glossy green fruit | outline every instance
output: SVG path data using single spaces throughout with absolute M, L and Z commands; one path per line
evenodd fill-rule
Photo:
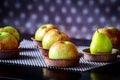
M 112 43 L 110 39 L 109 40 L 108 36 L 102 33 L 97 30 L 94 34 L 92 38 L 92 41 L 90 45 L 90 50 L 91 54 L 98 54 L 99 53 L 104 54 L 108 54 L 112 52 Z

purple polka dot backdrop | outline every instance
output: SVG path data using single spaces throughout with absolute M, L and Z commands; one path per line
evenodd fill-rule
M 70 37 L 82 39 L 91 39 L 91 37 L 93 33 L 95 30 L 93 26 L 97 25 L 99 27 L 113 26 L 118 28 L 119 30 L 120 28 L 120 1 L 118 0 L 0 0 L 0 26 L 3 27 L 1 26 L 11 25 L 17 28 L 22 33 L 28 33 L 34 35 L 35 32 L 37 28 L 43 24 L 51 23 L 56 25 L 61 31 L 65 31 Z

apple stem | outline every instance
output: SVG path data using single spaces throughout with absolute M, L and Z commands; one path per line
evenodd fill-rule
M 99 32 L 98 27 L 96 27 L 97 32 Z
M 97 32 L 99 32 L 98 27 L 99 26 L 94 26 L 94 28 L 95 28 Z

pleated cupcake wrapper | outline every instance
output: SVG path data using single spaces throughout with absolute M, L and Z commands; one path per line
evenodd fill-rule
M 53 69 L 58 69 L 72 71 L 85 71 L 100 67 L 105 66 L 116 63 L 120 61 L 120 57 L 118 54 L 118 57 L 116 61 L 114 62 L 93 62 L 87 61 L 82 57 L 81 57 L 79 62 L 79 66 L 72 67 L 66 68 L 50 67 L 46 65 L 44 58 L 42 55 L 40 50 L 34 46 L 33 42 L 31 41 L 33 40 L 28 40 L 24 39 L 20 44 L 20 55 L 18 59 L 8 59 L 10 60 L 4 59 L 5 60 L 0 59 L 0 63 L 7 64 L 17 65 L 20 66 L 18 65 L 26 66 L 39 67 Z M 78 49 L 79 51 L 83 51 L 81 50 L 87 47 L 86 46 L 79 46 Z

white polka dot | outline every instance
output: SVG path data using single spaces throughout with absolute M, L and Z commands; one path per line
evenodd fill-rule
M 109 13 L 110 11 L 110 7 L 106 7 L 105 10 L 106 13 Z
M 72 18 L 70 16 L 66 18 L 66 22 L 69 23 L 73 22 L 72 21 Z
M 13 11 L 11 11 L 7 14 L 11 17 L 15 16 L 14 15 Z
M 87 34 L 86 37 L 87 40 L 90 40 L 92 36 L 89 34 Z
M 117 11 L 120 11 L 120 6 L 118 6 L 117 9 Z
M 95 14 L 99 14 L 100 12 L 99 8 L 95 8 L 94 11 Z
M 79 34 L 75 36 L 76 39 L 80 39 L 81 38 Z
M 55 16 L 55 22 L 60 22 L 60 17 L 59 16 Z
M 66 7 L 62 7 L 61 10 L 62 13 L 66 13 L 67 11 Z
M 105 17 L 101 16 L 103 17 L 100 17 L 100 22 L 103 23 L 105 22 Z
M 30 28 L 32 26 L 31 22 L 26 22 L 25 26 L 27 27 L 25 28 Z
M 115 0 L 109 0 L 112 2 L 110 3 L 115 3 L 117 1 Z
M 87 32 L 87 29 L 84 25 L 81 30 L 83 33 Z
M 61 4 L 61 0 L 56 0 L 57 5 L 58 4 Z
M 44 15 L 43 18 L 43 19 L 46 23 L 49 19 L 49 16 L 48 15 Z
M 20 15 L 20 16 L 23 20 L 26 16 L 26 14 L 22 12 Z
M 6 7 L 10 6 L 9 5 L 8 1 L 4 1 L 4 6 Z
M 88 14 L 88 9 L 86 8 L 85 9 L 84 8 L 82 12 L 84 15 Z
M 4 18 L 3 21 L 3 23 L 7 24 L 8 23 L 8 19 Z
M 32 1 L 37 2 L 39 0 L 34 0 Z
M 82 6 L 83 5 L 83 1 L 81 0 L 79 0 L 77 4 L 79 5 L 77 6 Z
M 120 24 L 117 24 L 117 28 L 120 29 Z
M 66 0 L 66 4 L 69 4 L 67 5 L 71 4 L 71 0 Z
M 90 6 L 94 5 L 94 0 L 89 0 L 89 5 L 92 5 Z
M 36 28 L 37 28 L 36 31 L 42 24 L 41 23 L 37 23 Z
M 105 0 L 99 0 L 100 5 L 101 4 L 105 3 Z
M 33 7 L 32 4 L 28 4 L 27 8 L 28 10 L 32 10 Z
M 15 3 L 15 8 L 18 9 L 22 6 L 21 5 L 20 3 Z
M 117 20 L 116 16 L 112 16 L 111 19 L 112 22 L 116 22 Z
M 17 20 L 15 20 L 14 23 L 16 26 L 19 26 L 20 22 Z
M 92 29 L 92 32 L 96 31 L 96 27 L 98 27 L 98 25 L 93 25 L 91 31 Z
M 72 26 L 70 31 L 73 33 L 77 32 L 77 27 L 76 26 Z
M 51 1 L 49 0 L 43 0 L 46 2 L 44 3 L 49 3 Z
M 50 12 L 54 12 L 55 11 L 55 7 L 54 6 L 50 6 Z
M 38 8 L 39 11 L 43 11 L 44 7 L 43 9 L 43 5 L 39 5 Z
M 37 19 L 38 15 L 37 17 L 37 14 L 33 14 L 31 15 L 32 19 L 35 19 L 33 20 Z
M 88 17 L 87 21 L 88 23 L 92 23 L 93 21 L 93 17 Z
M 76 18 L 76 22 L 78 23 L 82 22 L 82 20 L 80 16 Z
M 72 7 L 71 9 L 71 13 L 74 14 L 77 12 L 75 7 Z
M 59 29 L 64 32 L 66 31 L 65 26 L 66 25 L 58 25 Z

